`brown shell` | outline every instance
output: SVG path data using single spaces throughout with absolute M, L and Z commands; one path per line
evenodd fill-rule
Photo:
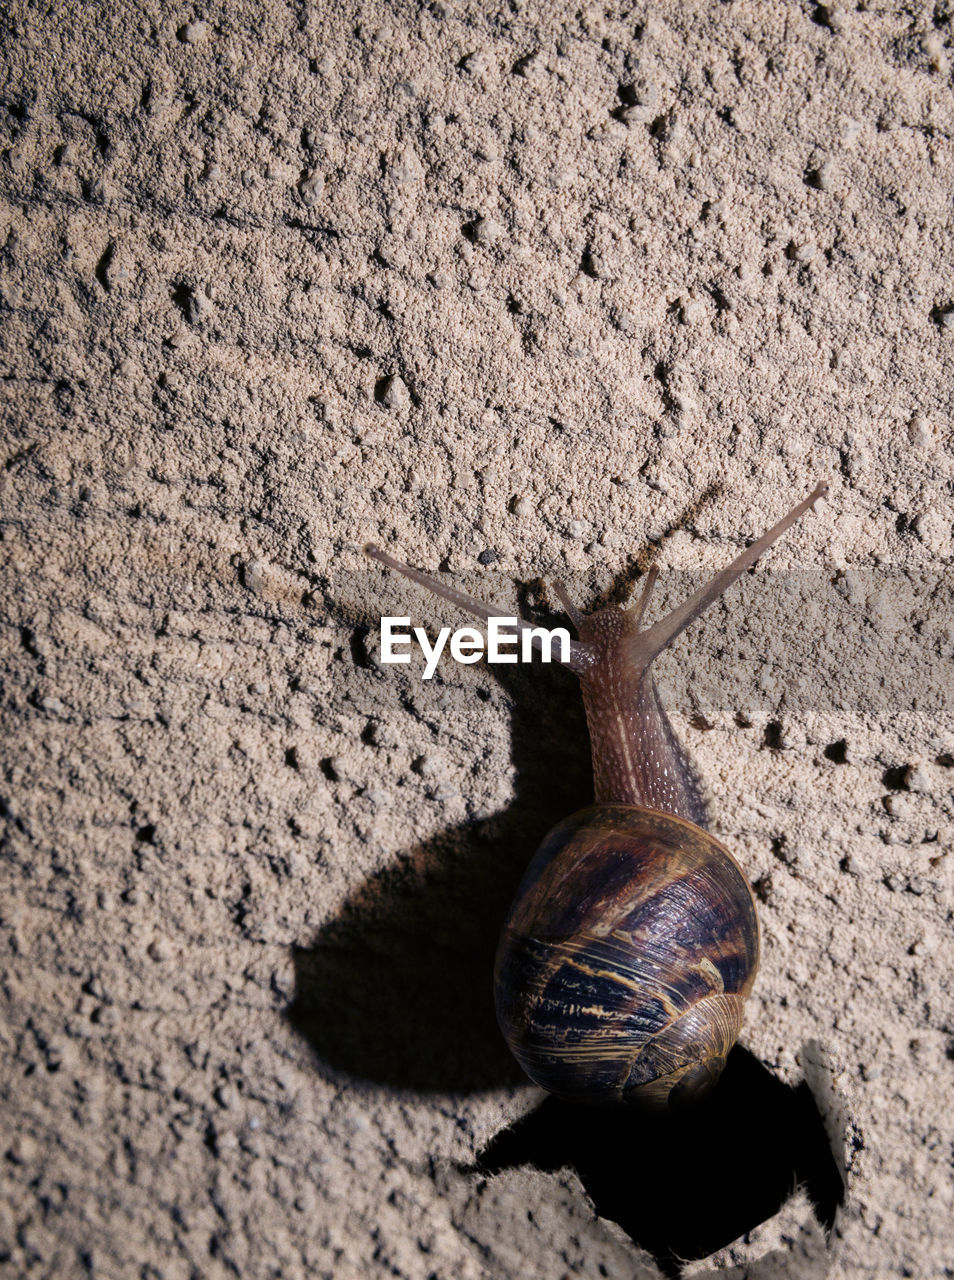
M 530 1078 L 551 1092 L 575 1101 L 682 1102 L 705 1091 L 717 1078 L 742 1025 L 742 1002 L 751 989 L 758 964 L 759 931 L 752 891 L 734 858 L 712 835 L 682 818 L 630 804 L 595 804 L 568 817 L 547 835 L 524 877 L 502 935 L 496 959 L 495 994 L 498 1020 L 510 1048 Z

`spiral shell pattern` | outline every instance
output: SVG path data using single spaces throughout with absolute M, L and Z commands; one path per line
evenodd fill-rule
M 752 987 L 758 963 L 759 933 L 752 891 L 734 859 L 714 837 L 685 819 L 628 804 L 597 804 L 571 815 L 547 835 L 524 877 L 502 935 L 496 959 L 495 996 L 499 1024 L 513 1053 L 529 1077 L 551 1092 L 573 1101 L 625 1101 L 674 1106 L 706 1092 L 718 1077 L 742 1024 L 742 1003 Z

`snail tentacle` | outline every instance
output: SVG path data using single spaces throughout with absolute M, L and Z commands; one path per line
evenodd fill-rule
M 733 561 L 664 618 L 641 632 L 634 632 L 634 654 L 647 667 L 673 640 L 717 599 L 789 528 L 827 492 L 827 482 L 819 483 L 809 496 L 796 506 L 781 520 L 757 539 Z M 637 606 L 640 618 L 643 611 Z
M 636 603 L 628 612 L 633 629 L 638 630 L 644 616 L 656 582 L 658 577 L 658 566 L 653 566 L 649 569 L 640 597 Z
M 552 589 L 574 626 L 578 629 L 584 617 L 583 613 L 578 609 L 569 596 L 564 583 L 560 580 L 553 580 Z
M 396 559 L 375 545 L 369 543 L 363 548 L 366 555 L 423 587 L 427 590 L 486 622 L 492 618 L 509 619 L 516 617 L 515 626 L 519 632 L 529 634 L 531 644 L 540 652 L 544 651 L 543 641 L 538 628 L 521 617 L 484 603 L 435 577 Z M 578 673 L 586 669 L 590 663 L 586 647 L 580 640 L 570 639 L 569 658 L 565 661 L 566 666 Z M 583 617 L 568 600 L 564 602 L 561 598 L 575 626 Z M 556 661 L 563 661 L 558 647 L 551 652 Z

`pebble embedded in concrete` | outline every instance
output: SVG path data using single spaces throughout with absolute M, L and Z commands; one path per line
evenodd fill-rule
M 804 241 L 796 244 L 793 249 L 792 253 L 795 260 L 800 263 L 805 264 L 813 261 L 818 256 L 818 246 L 812 241 Z
M 400 376 L 396 374 L 388 377 L 380 394 L 380 401 L 387 408 L 393 411 L 404 411 L 412 404 L 409 390 Z
M 496 219 L 489 215 L 477 217 L 471 225 L 472 231 L 472 237 L 475 243 L 485 247 L 489 247 L 495 244 L 503 234 L 503 227 Z
M 816 169 L 814 175 L 816 188 L 823 191 L 830 191 L 833 184 L 835 171 L 833 161 L 829 159 L 820 164 Z
M 911 445 L 917 448 L 925 448 L 931 443 L 932 435 L 930 421 L 923 414 L 915 414 L 910 421 L 908 429 L 908 438 Z
M 684 324 L 691 325 L 697 325 L 703 322 L 708 316 L 708 308 L 702 299 L 688 299 L 682 303 L 680 310 L 680 316 Z
M 307 207 L 311 207 L 318 203 L 324 193 L 325 181 L 324 177 L 320 172 L 310 171 L 298 182 L 298 190 L 303 204 Z
M 256 558 L 245 562 L 243 576 L 245 585 L 248 590 L 258 595 L 267 585 L 268 565 L 265 560 Z
M 185 24 L 180 30 L 180 39 L 185 43 L 193 45 L 199 44 L 206 39 L 210 31 L 210 25 L 205 20 L 194 20 Z

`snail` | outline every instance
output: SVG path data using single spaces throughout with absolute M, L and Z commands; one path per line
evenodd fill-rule
M 741 1028 L 744 1002 L 752 988 L 759 960 L 759 925 L 752 891 L 736 859 L 708 830 L 707 812 L 696 777 L 660 703 L 651 670 L 654 659 L 828 490 L 824 483 L 665 618 L 642 628 L 657 572 L 650 570 L 637 603 L 629 609 L 610 607 L 586 616 L 574 607 L 561 583 L 553 587 L 577 634 L 564 661 L 580 680 L 592 751 L 595 803 L 558 823 L 545 837 L 522 881 L 502 931 L 495 962 L 494 991 L 498 1022 L 509 1048 L 531 1081 L 572 1102 L 616 1102 L 679 1107 L 705 1096 L 718 1079 Z M 507 616 L 368 545 L 366 554 L 481 619 Z

